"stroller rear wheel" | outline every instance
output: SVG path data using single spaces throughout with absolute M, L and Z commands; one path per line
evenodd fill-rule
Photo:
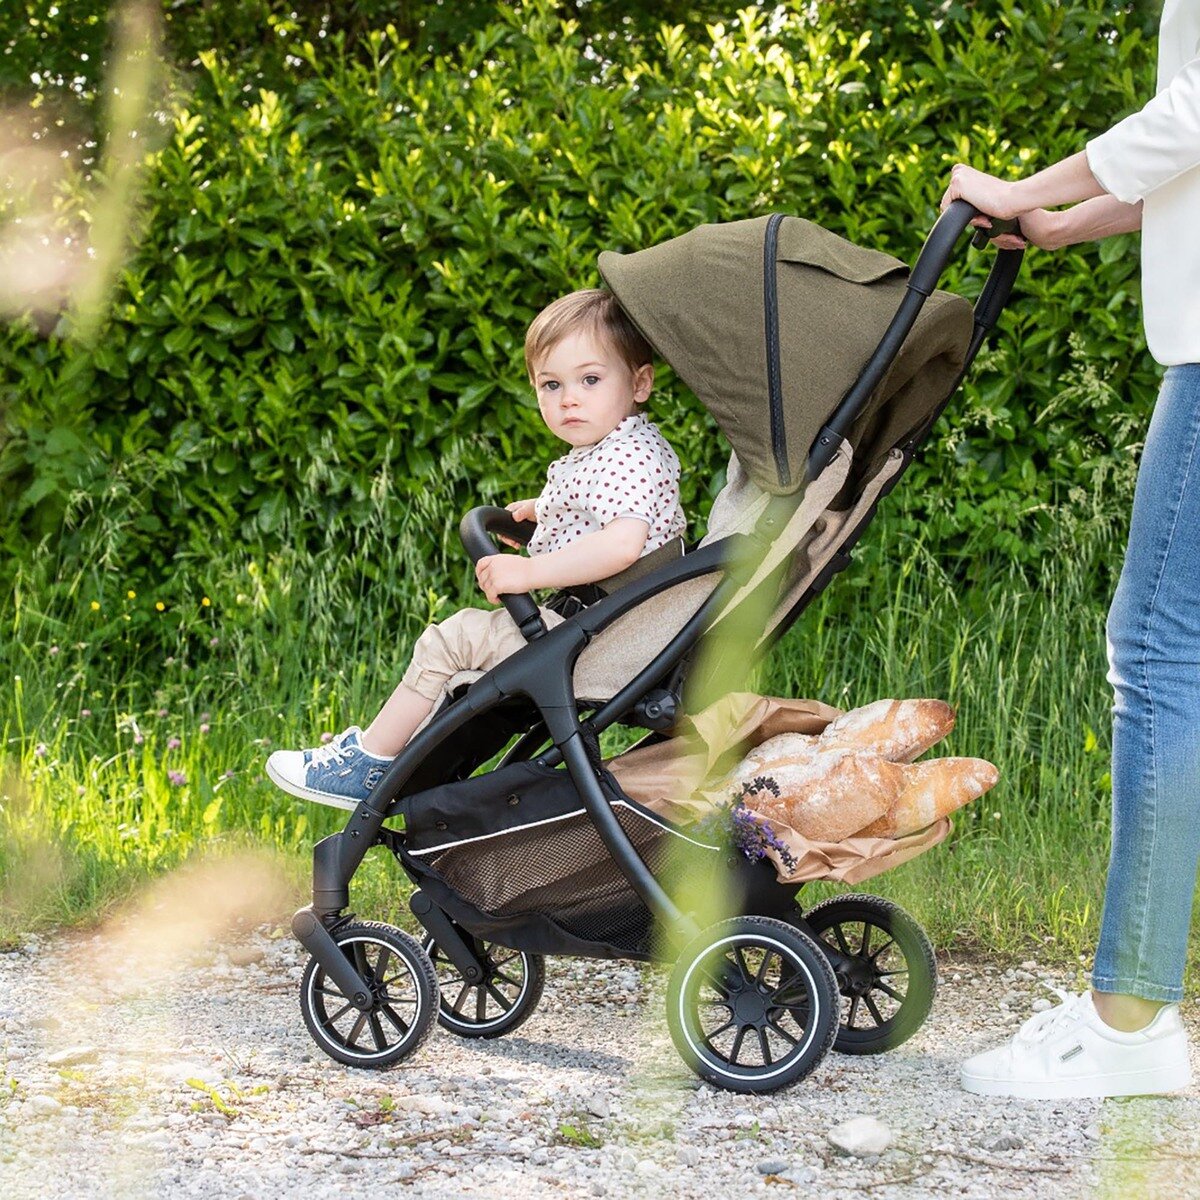
M 473 939 L 475 952 L 488 974 L 479 984 L 469 983 L 432 937 L 426 937 L 423 946 L 434 965 L 440 989 L 439 1024 L 456 1035 L 471 1038 L 495 1038 L 505 1035 L 524 1023 L 538 1005 L 544 986 L 544 960 L 541 955 L 516 950 L 480 939 Z
M 707 1081 L 733 1092 L 754 1093 L 774 1091 L 808 1075 L 828 1052 L 837 1030 L 837 983 L 827 958 L 813 938 L 785 922 L 758 916 L 744 916 L 723 921 L 703 931 L 683 950 L 670 975 L 667 1000 L 668 1023 L 674 1044 L 688 1066 Z
M 932 1008 L 936 987 L 936 962 L 932 945 L 923 930 L 905 910 L 891 901 L 873 895 L 857 894 L 837 897 L 818 904 L 804 914 L 804 920 L 815 935 L 840 957 L 836 973 L 842 1001 L 841 1021 L 833 1048 L 847 1054 L 871 1054 L 885 1052 L 904 1042 L 921 1027 Z
M 333 939 L 371 989 L 371 1007 L 363 1012 L 353 1004 L 314 958 L 308 963 L 301 980 L 300 997 L 303 1019 L 316 1043 L 328 1056 L 346 1065 L 369 1068 L 384 1068 L 412 1054 L 429 1035 L 438 1006 L 438 978 L 427 954 L 413 937 L 394 927 L 378 922 L 355 922 L 333 932 Z

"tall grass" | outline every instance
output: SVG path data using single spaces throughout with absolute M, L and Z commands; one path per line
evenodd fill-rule
M 111 568 L 78 567 L 70 574 L 45 546 L 31 555 L 3 612 L 0 774 L 0 938 L 49 923 L 88 919 L 108 908 L 144 879 L 196 855 L 253 842 L 283 856 L 302 901 L 311 842 L 340 826 L 339 813 L 282 796 L 263 776 L 262 763 L 272 747 L 313 745 L 321 733 L 369 719 L 401 673 L 412 637 L 445 602 L 429 590 L 430 565 L 405 554 L 404 539 L 382 538 L 383 521 L 350 534 L 342 530 L 319 555 L 206 564 L 202 577 L 227 599 L 199 609 L 178 580 L 173 605 L 160 614 L 149 597 L 126 598 Z M 991 555 L 948 561 L 908 518 L 901 488 L 881 511 L 847 571 L 811 606 L 758 673 L 763 692 L 816 698 L 848 709 L 884 696 L 944 698 L 958 708 L 957 726 L 934 753 L 986 757 L 1000 767 L 1001 783 L 959 816 L 951 840 L 869 885 L 912 909 L 942 947 L 1047 955 L 1077 964 L 1094 945 L 1107 862 L 1111 691 L 1106 681 L 1104 619 L 1123 548 L 1123 521 L 1100 515 L 1063 525 L 1060 549 L 1034 578 Z M 395 915 L 402 907 L 402 877 L 380 856 L 355 882 L 354 907 L 375 916 Z M 323 568 L 332 554 L 352 555 L 375 580 L 352 593 Z M 839 890 L 815 884 L 812 896 Z

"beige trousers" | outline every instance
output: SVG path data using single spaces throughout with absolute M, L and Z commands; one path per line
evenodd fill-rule
M 527 644 L 508 611 L 502 607 L 494 610 L 463 609 L 441 622 L 428 627 L 420 636 L 414 646 L 411 662 L 402 679 L 403 685 L 435 703 L 441 696 L 448 680 L 459 671 L 488 671 Z M 542 606 L 539 610 L 548 630 L 562 623 L 563 617 Z

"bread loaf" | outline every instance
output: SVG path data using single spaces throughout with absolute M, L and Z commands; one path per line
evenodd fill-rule
M 944 758 L 898 767 L 905 777 L 902 790 L 884 814 L 856 832 L 865 837 L 900 837 L 924 828 L 989 790 L 998 780 L 998 768 L 985 760 L 970 758 Z
M 819 736 L 820 749 L 835 748 L 864 751 L 894 762 L 910 763 L 950 732 L 955 722 L 955 710 L 943 701 L 930 699 L 897 700 L 883 699 L 843 714 L 828 725 Z
M 770 761 L 756 777 L 744 781 L 741 794 L 746 807 L 760 815 L 787 825 L 813 841 L 840 841 L 885 815 L 903 790 L 905 769 L 878 756 L 835 749 Z

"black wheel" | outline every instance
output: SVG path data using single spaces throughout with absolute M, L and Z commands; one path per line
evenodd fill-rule
M 428 956 L 416 940 L 395 927 L 375 922 L 354 922 L 334 932 L 334 940 L 370 987 L 373 1005 L 366 1013 L 356 1008 L 315 959 L 310 959 L 300 982 L 301 1011 L 307 1028 L 321 1050 L 338 1062 L 355 1067 L 384 1068 L 410 1055 L 424 1042 L 432 1027 L 439 1001 L 437 976 Z
M 704 931 L 683 950 L 672 971 L 668 985 L 667 1016 L 673 1042 L 687 1065 L 706 1081 L 735 1092 L 756 1093 L 772 1091 L 802 1079 L 826 1056 L 837 1029 L 837 984 L 826 956 L 811 937 L 785 922 L 753 915 L 725 920 Z
M 937 983 L 935 954 L 926 934 L 910 915 L 893 902 L 871 895 L 847 895 L 824 901 L 803 915 L 811 931 L 840 958 L 833 961 L 842 1002 L 840 1024 L 834 1045 L 837 1051 L 852 1054 L 882 1053 L 904 1042 L 922 1026 L 932 1007 Z
M 542 955 L 516 950 L 476 938 L 460 930 L 484 965 L 488 975 L 479 983 L 469 983 L 432 937 L 426 937 L 423 945 L 434 965 L 440 990 L 438 1021 L 442 1027 L 459 1036 L 471 1038 L 494 1038 L 502 1036 L 517 1028 L 532 1014 L 542 996 L 545 974 Z

